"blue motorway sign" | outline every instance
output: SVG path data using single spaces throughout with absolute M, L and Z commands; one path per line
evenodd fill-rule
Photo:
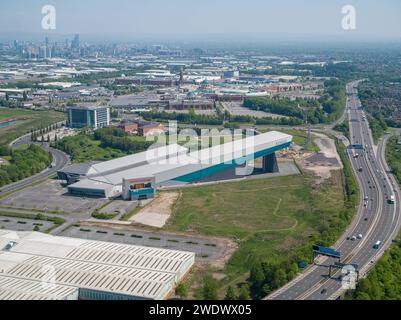
M 341 252 L 339 252 L 331 248 L 320 246 L 315 246 L 317 245 L 313 246 L 313 250 L 318 254 L 327 256 L 337 258 L 341 258 L 342 255 Z
M 361 144 L 353 144 L 349 145 L 348 149 L 355 149 L 360 150 L 364 149 L 363 145 Z

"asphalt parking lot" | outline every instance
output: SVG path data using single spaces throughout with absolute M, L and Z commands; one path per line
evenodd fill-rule
M 78 226 L 73 226 L 59 235 L 60 236 L 78 238 L 92 240 L 96 240 L 129 244 L 134 245 L 153 247 L 184 251 L 188 251 L 196 253 L 197 261 L 205 262 L 212 261 L 221 257 L 225 253 L 225 248 L 217 241 L 213 241 L 203 238 L 182 236 L 170 235 L 150 232 L 127 230 L 120 230 L 87 226 L 76 227 Z
M 38 232 L 44 232 L 54 226 L 53 222 L 37 220 L 10 217 L 6 217 L 0 216 L 0 229 L 3 229 L 17 231 L 33 231 L 36 226 L 39 228 Z
M 36 186 L 30 187 L 13 194 L 6 198 L 0 201 L 0 205 L 10 207 L 32 209 L 63 213 L 88 213 L 89 217 L 91 212 L 105 204 L 109 200 L 91 198 L 77 197 L 70 195 L 65 188 L 64 189 L 58 180 L 49 180 Z

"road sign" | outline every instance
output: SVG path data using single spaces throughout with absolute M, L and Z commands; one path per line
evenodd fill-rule
M 313 245 L 313 251 L 318 254 L 330 257 L 337 258 L 341 258 L 342 255 L 341 252 L 335 250 L 331 248 L 320 246 L 315 245 L 314 247 Z
M 364 148 L 362 144 L 352 144 L 350 145 L 349 145 L 348 149 L 350 149 L 363 150 Z

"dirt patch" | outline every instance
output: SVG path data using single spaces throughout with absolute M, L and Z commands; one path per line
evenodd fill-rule
M 142 224 L 157 228 L 163 228 L 172 214 L 172 209 L 179 197 L 179 192 L 169 192 L 167 193 L 161 193 L 156 199 L 151 202 L 130 219 L 131 222 Z
M 312 172 L 319 178 L 316 182 L 316 184 L 320 184 L 325 181 L 332 177 L 332 171 L 341 170 L 343 167 L 340 156 L 338 154 L 334 140 L 329 138 L 323 134 L 317 133 L 313 133 L 314 136 L 316 136 L 315 142 L 321 151 L 316 154 L 306 154 L 304 158 L 299 161 L 300 166 L 305 170 Z

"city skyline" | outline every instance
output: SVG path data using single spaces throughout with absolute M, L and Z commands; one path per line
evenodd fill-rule
M 356 39 L 401 39 L 401 23 L 398 18 L 401 12 L 401 5 L 398 1 L 387 0 L 379 4 L 373 1 L 340 1 L 324 3 L 313 0 L 300 2 L 295 0 L 275 1 L 267 1 L 253 0 L 249 2 L 221 0 L 216 3 L 209 0 L 198 3 L 191 1 L 175 0 L 167 5 L 159 0 L 145 1 L 137 1 L 117 0 L 112 3 L 103 1 L 96 1 L 96 5 L 92 0 L 83 2 L 54 0 L 50 2 L 42 0 L 24 1 L 14 1 L 4 0 L 0 5 L 0 33 L 39 33 L 52 35 L 80 33 L 94 36 L 104 34 L 111 36 L 117 34 L 128 39 L 154 36 L 185 39 L 192 34 L 196 37 L 217 36 L 246 38 L 250 35 L 262 39 L 266 38 L 291 39 L 297 36 L 305 38 L 330 36 L 335 39 L 349 40 Z M 50 4 L 56 8 L 57 25 L 55 30 L 47 31 L 41 29 L 42 7 Z M 343 30 L 341 24 L 343 17 L 341 10 L 344 5 L 353 5 L 356 10 L 356 30 Z

